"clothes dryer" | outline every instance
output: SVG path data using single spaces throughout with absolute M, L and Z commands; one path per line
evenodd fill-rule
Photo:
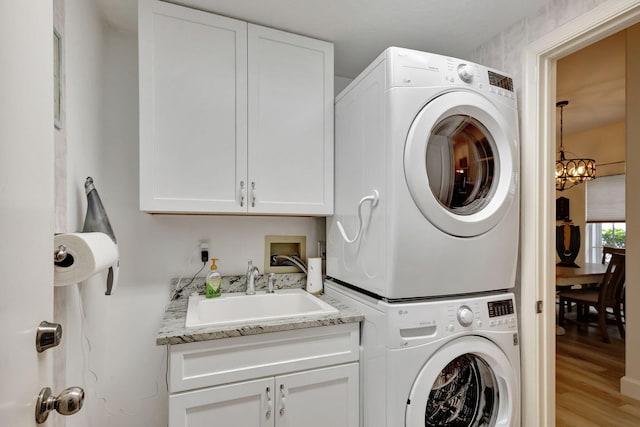
M 401 48 L 389 48 L 368 67 L 335 99 L 335 214 L 327 220 L 327 275 L 365 291 L 390 300 L 419 297 L 473 293 L 514 287 L 517 260 L 519 227 L 519 158 L 516 98 L 511 77 L 499 71 L 458 59 Z
M 514 296 L 509 293 L 496 293 L 480 296 L 391 303 L 379 300 L 328 281 L 324 283 L 326 294 L 357 310 L 364 315 L 361 333 L 360 379 L 362 425 L 369 427 L 445 427 L 462 426 L 485 427 L 520 427 L 520 352 Z

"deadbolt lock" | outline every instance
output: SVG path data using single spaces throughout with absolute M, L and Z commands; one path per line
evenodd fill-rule
M 36 350 L 40 353 L 48 349 L 56 346 L 60 343 L 62 336 L 62 326 L 59 324 L 44 321 L 39 324 L 37 331 L 36 342 Z

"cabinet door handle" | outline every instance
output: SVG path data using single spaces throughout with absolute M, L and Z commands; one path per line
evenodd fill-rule
M 256 197 L 255 182 L 251 182 L 251 189 L 252 201 L 251 203 L 252 207 L 255 207 Z
M 245 184 L 244 181 L 240 181 L 240 206 L 243 207 L 246 194 Z
M 281 396 L 280 401 L 281 403 L 279 412 L 280 416 L 283 416 L 285 412 L 285 399 L 286 393 L 284 384 L 281 384 L 280 386 L 280 390 Z
M 269 419 L 271 415 L 272 409 L 272 400 L 270 392 L 270 387 L 267 387 L 266 390 L 267 406 L 267 410 L 265 415 L 267 420 L 268 419 Z

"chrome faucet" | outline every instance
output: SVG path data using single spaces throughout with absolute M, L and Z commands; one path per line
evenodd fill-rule
M 295 256 L 291 256 L 281 255 L 274 254 L 273 256 L 272 254 L 272 264 L 277 264 L 277 260 L 279 259 L 283 259 L 288 261 L 295 265 L 299 270 L 306 274 L 307 274 L 307 268 L 303 261 L 299 258 Z
M 247 284 L 246 295 L 255 295 L 255 280 L 259 274 L 259 270 L 257 266 L 253 266 L 252 260 L 248 260 L 247 277 Z

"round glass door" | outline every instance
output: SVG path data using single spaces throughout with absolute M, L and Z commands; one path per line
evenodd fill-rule
M 499 164 L 498 153 L 492 136 L 483 124 L 473 117 L 468 115 L 457 114 L 446 117 L 436 124 L 427 142 L 426 161 L 426 167 L 430 190 L 444 208 L 457 215 L 469 215 L 481 211 L 488 203 L 495 189 L 494 175 Z
M 516 418 L 516 410 L 519 400 L 517 372 L 500 348 L 489 340 L 476 336 L 470 336 L 455 340 L 439 349 L 425 364 L 414 382 L 407 402 L 405 427 L 496 427 L 511 426 Z
M 446 93 L 430 101 L 421 111 L 413 122 L 406 141 L 404 155 L 405 176 L 410 193 L 418 209 L 436 227 L 449 234 L 462 237 L 476 236 L 485 233 L 497 224 L 511 205 L 517 193 L 517 181 L 518 173 L 516 117 L 507 118 L 496 106 L 478 94 L 460 91 Z
M 476 355 L 466 354 L 456 358 L 444 367 L 436 377 L 425 405 L 425 420 L 424 425 L 430 427 L 458 427 L 489 426 L 493 425 L 496 415 L 496 406 L 498 402 L 497 384 L 494 376 L 486 361 Z

